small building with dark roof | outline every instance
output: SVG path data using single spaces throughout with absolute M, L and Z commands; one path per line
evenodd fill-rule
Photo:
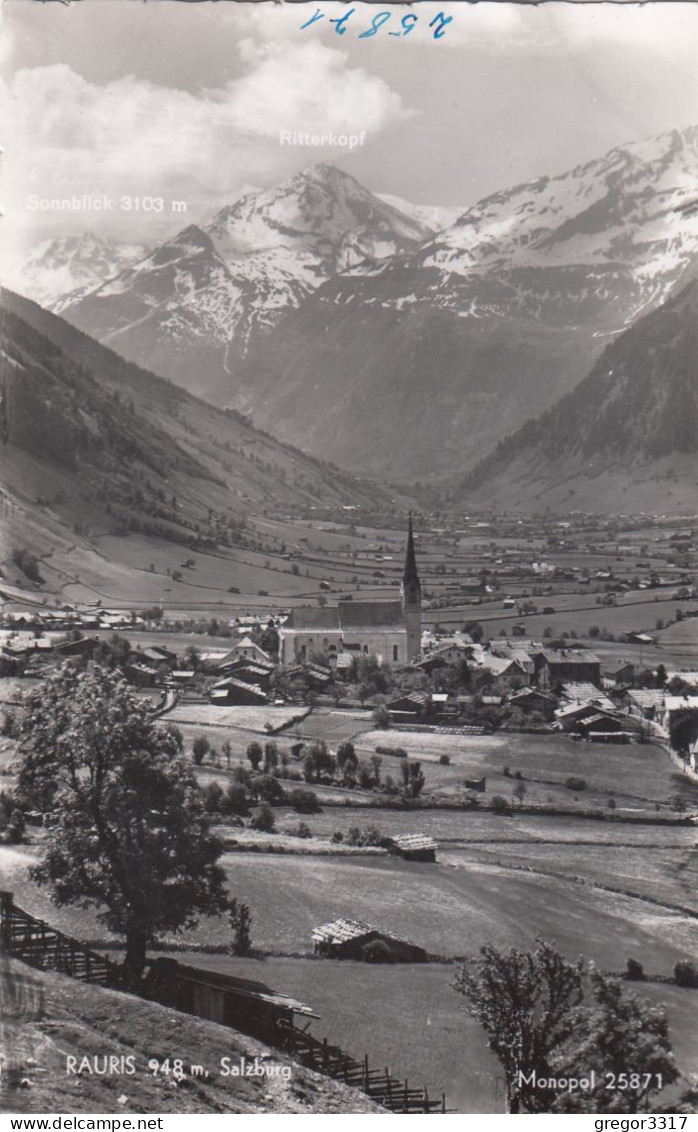
M 311 936 L 316 954 L 326 957 L 356 960 L 370 962 L 425 962 L 427 957 L 426 950 L 397 935 L 361 922 L 343 918 L 339 918 L 314 929 Z
M 389 839 L 388 847 L 390 852 L 406 860 L 432 863 L 436 861 L 436 852 L 438 845 L 434 839 L 421 833 L 395 835 Z
M 280 1027 L 293 1025 L 295 1016 L 318 1018 L 312 1009 L 296 999 L 276 991 L 262 983 L 210 970 L 186 966 L 169 957 L 159 957 L 151 964 L 143 986 L 144 997 L 179 1010 L 235 1029 L 271 1044 L 278 1040 Z

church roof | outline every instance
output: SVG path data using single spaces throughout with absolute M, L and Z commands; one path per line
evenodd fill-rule
M 304 607 L 294 608 L 285 624 L 284 629 L 327 631 L 342 631 L 346 632 L 379 628 L 404 628 L 404 613 L 401 601 L 384 601 L 366 602 L 340 601 L 337 606 L 324 608 Z

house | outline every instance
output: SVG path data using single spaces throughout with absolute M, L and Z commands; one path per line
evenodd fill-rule
M 301 1002 L 274 990 L 263 983 L 211 970 L 186 966 L 169 957 L 160 957 L 151 964 L 144 981 L 143 996 L 161 1004 L 235 1029 L 271 1044 L 277 1044 L 283 1027 L 294 1026 L 295 1017 L 318 1018 L 312 1009 Z
M 477 665 L 476 672 L 489 677 L 488 684 L 493 691 L 503 693 L 511 689 L 527 685 L 530 681 L 528 675 L 519 660 L 484 652 L 481 656 Z
M 622 635 L 621 640 L 628 643 L 643 645 L 651 645 L 655 643 L 654 638 L 647 633 L 639 632 L 629 632 Z
M 417 571 L 412 522 L 410 517 L 400 600 L 394 601 L 359 601 L 340 599 L 335 607 L 295 607 L 279 630 L 281 663 L 285 665 L 304 661 L 315 653 L 330 658 L 347 652 L 354 657 L 361 655 L 375 655 L 382 664 L 407 664 L 419 656 L 421 649 L 421 585 Z
M 256 644 L 250 636 L 245 635 L 226 653 L 220 661 L 219 665 L 220 669 L 232 662 L 240 660 L 251 661 L 266 663 L 270 663 L 270 657 L 260 646 Z
M 601 679 L 600 660 L 594 653 L 585 649 L 543 649 L 534 656 L 535 672 L 538 686 L 545 690 L 554 689 L 559 685 L 571 682 L 588 682 L 598 687 Z
M 658 721 L 668 732 L 677 717 L 686 714 L 698 717 L 698 695 L 688 695 L 676 696 L 666 695 L 663 705 L 658 714 Z
M 665 693 L 662 689 L 629 689 L 626 695 L 628 710 L 631 715 L 639 716 L 646 720 L 655 720 L 661 712 L 664 703 Z
M 630 662 L 617 661 L 616 663 L 608 666 L 604 671 L 604 677 L 618 686 L 621 687 L 631 684 L 634 676 L 635 669 L 635 665 Z
M 358 921 L 339 918 L 334 921 L 317 927 L 311 934 L 316 954 L 326 957 L 367 961 L 378 961 L 379 948 L 373 945 L 382 945 L 379 951 L 390 952 L 390 962 L 425 962 L 427 957 L 426 950 L 401 937 Z
M 389 839 L 389 851 L 394 854 L 406 860 L 434 863 L 436 859 L 437 842 L 432 838 L 421 833 L 395 835 Z
M 128 682 L 138 687 L 154 687 L 157 682 L 158 676 L 158 672 L 156 668 L 140 663 L 126 664 L 123 670 Z
M 601 690 L 592 683 L 579 681 L 573 681 L 562 684 L 561 694 L 566 702 L 577 704 L 584 704 L 591 703 L 598 707 L 612 712 L 615 708 L 613 701 Z
M 212 704 L 225 705 L 259 705 L 268 703 L 268 697 L 259 685 L 251 685 L 235 677 L 228 676 L 215 683 L 208 694 Z
M 272 676 L 275 670 L 273 664 L 264 664 L 259 662 L 240 660 L 220 668 L 219 675 L 232 676 L 246 683 L 259 686 L 265 692 L 269 691 Z
M 429 714 L 431 699 L 428 693 L 421 691 L 414 691 L 403 695 L 387 703 L 386 706 L 393 720 L 398 721 L 413 721 L 418 720 Z
M 538 689 L 530 688 L 524 688 L 511 694 L 508 701 L 511 706 L 527 713 L 536 712 L 546 716 L 551 716 L 557 703 L 556 697 Z
M 554 713 L 562 730 L 567 733 L 586 734 L 592 731 L 615 732 L 622 730 L 622 723 L 617 715 L 604 709 L 593 703 L 580 704 L 576 703 L 563 706 Z

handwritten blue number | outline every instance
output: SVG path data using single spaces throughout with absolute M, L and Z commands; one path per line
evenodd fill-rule
M 453 20 L 453 16 L 446 17 L 443 12 L 439 12 L 429 25 L 430 28 L 436 24 L 437 26 L 434 32 L 434 38 L 437 39 L 442 38 L 445 34 L 445 28 Z
M 319 9 L 317 9 L 314 15 L 307 22 L 302 25 L 300 30 L 303 30 L 324 17 L 324 13 Z
M 339 35 L 344 35 L 346 31 L 346 23 L 356 10 L 355 8 L 350 8 L 342 17 L 330 20 L 330 23 L 335 23 L 335 32 Z
M 361 39 L 375 36 L 380 28 L 391 18 L 391 12 L 387 11 L 379 13 L 373 17 L 371 27 L 367 30 L 359 35 Z
M 418 16 L 412 12 L 402 17 L 401 22 L 402 31 L 394 32 L 390 32 L 389 35 L 395 37 L 405 37 L 413 30 L 418 21 Z

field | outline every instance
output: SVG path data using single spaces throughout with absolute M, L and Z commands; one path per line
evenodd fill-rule
M 452 988 L 455 973 L 453 965 L 410 965 L 378 968 L 357 963 L 274 958 L 260 960 L 190 955 L 181 960 L 259 980 L 294 995 L 311 1005 L 321 1018 L 312 1023 L 312 1032 L 337 1042 L 355 1057 L 368 1053 L 370 1065 L 389 1067 L 397 1077 L 407 1077 L 413 1086 L 427 1085 L 430 1092 L 445 1091 L 448 1108 L 462 1114 L 504 1112 L 500 1067 L 486 1047 L 482 1030 L 466 1011 L 464 999 Z M 655 1003 L 667 1005 L 673 1046 L 680 1067 L 689 1072 L 695 1061 L 695 1011 L 698 992 L 681 991 L 674 987 L 643 984 L 637 992 Z M 410 1026 L 405 1025 L 405 1001 L 409 1002 Z
M 275 706 L 235 706 L 225 707 L 216 705 L 185 702 L 177 705 L 162 718 L 176 725 L 187 724 L 199 727 L 210 727 L 236 729 L 264 733 L 266 723 L 275 728 L 283 726 L 305 710 L 297 705 Z
M 526 781 L 526 802 L 543 803 L 550 799 L 566 805 L 606 805 L 609 797 L 615 797 L 619 805 L 629 808 L 644 808 L 644 804 L 664 803 L 681 788 L 690 793 L 690 784 L 678 773 L 664 749 L 650 744 L 607 744 L 581 743 L 561 734 L 525 734 L 500 732 L 494 735 L 470 736 L 391 730 L 365 732 L 356 741 L 357 752 L 365 757 L 374 753 L 379 745 L 401 747 L 423 764 L 427 790 L 447 795 L 461 793 L 464 778 L 475 779 L 486 776 L 487 792 L 482 799 L 484 805 L 489 794 L 500 793 L 510 799 L 515 782 L 501 773 L 508 766 L 512 777 L 518 770 Z M 382 772 L 399 781 L 399 759 L 383 754 Z M 576 794 L 563 786 L 568 776 L 582 777 L 587 783 L 586 789 Z M 450 760 L 449 765 L 440 765 L 439 758 L 445 754 Z

